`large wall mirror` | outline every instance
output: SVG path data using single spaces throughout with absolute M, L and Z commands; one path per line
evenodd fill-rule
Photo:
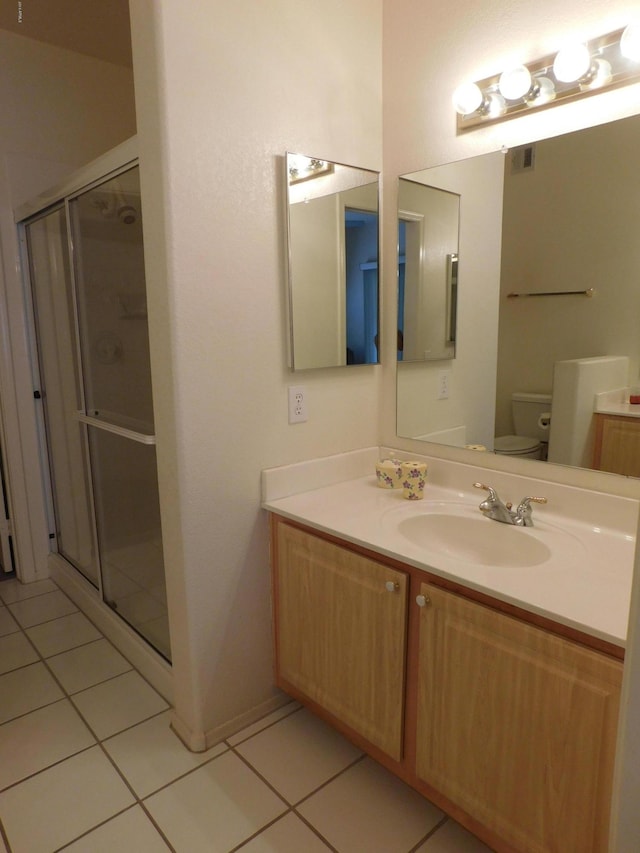
M 286 153 L 288 249 L 289 359 L 290 367 L 295 370 L 378 363 L 379 295 L 379 174 L 375 172 L 302 155 Z
M 527 145 L 407 175 L 401 179 L 460 194 L 460 215 L 456 359 L 398 364 L 397 401 L 397 435 L 464 447 L 469 445 L 510 455 L 640 476 L 640 405 L 629 404 L 630 389 L 640 384 L 640 184 L 637 167 L 640 115 Z M 597 451 L 605 415 L 622 419 L 615 428 L 631 434 L 626 461 L 599 463 Z M 405 205 L 399 202 L 399 221 Z M 443 395 L 443 373 L 447 392 Z

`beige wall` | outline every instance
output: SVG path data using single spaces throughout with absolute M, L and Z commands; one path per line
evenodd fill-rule
M 378 441 L 380 368 L 372 366 L 290 373 L 286 365 L 284 236 L 284 152 L 299 151 L 374 170 L 381 169 L 381 0 L 329 0 L 321 5 L 297 0 L 192 3 L 187 14 L 182 3 L 132 0 L 131 13 L 145 219 L 150 335 L 178 723 L 197 738 L 270 701 L 274 697 L 267 520 L 260 508 L 260 469 L 374 444 Z M 287 385 L 304 384 L 307 390 L 309 422 L 291 426 L 287 423 Z
M 34 402 L 30 383 L 21 380 L 16 386 L 13 379 L 14 370 L 23 377 L 30 375 L 28 344 L 25 333 L 23 284 L 17 274 L 18 254 L 13 208 L 65 177 L 68 173 L 133 135 L 136 131 L 132 71 L 127 69 L 57 48 L 0 30 L 0 53 L 2 60 L 0 79 L 0 113 L 2 120 L 0 139 L 0 238 L 2 261 L 0 272 L 0 332 L 3 342 L 3 357 L 0 361 L 0 396 L 18 553 L 29 579 L 46 576 L 49 545 L 42 492 L 42 474 L 38 466 L 39 449 L 34 419 Z
M 0 78 L 0 107 L 3 120 L 0 149 L 6 165 L 12 205 L 17 206 L 65 177 L 69 172 L 90 161 L 134 134 L 136 130 L 132 70 L 0 30 L 0 50 L 4 70 Z

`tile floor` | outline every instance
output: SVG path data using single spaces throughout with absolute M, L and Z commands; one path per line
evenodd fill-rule
M 169 850 L 186 853 L 243 851 L 253 853 L 485 853 L 489 849 L 299 705 L 291 703 L 203 754 L 191 754 L 169 729 L 167 704 L 50 580 L 23 586 L 11 579 L 0 584 L 0 853 L 114 853 L 158 853 Z

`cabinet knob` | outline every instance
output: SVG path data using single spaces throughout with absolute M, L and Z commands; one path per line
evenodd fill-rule
M 388 592 L 396 592 L 400 589 L 400 585 L 398 582 L 388 581 L 385 583 L 385 587 Z
M 429 597 L 425 595 L 420 594 L 416 596 L 416 602 L 418 606 L 423 607 L 424 607 L 431 602 L 430 601 Z

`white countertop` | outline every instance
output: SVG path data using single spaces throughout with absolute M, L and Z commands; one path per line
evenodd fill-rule
M 595 394 L 594 407 L 594 413 L 607 414 L 635 418 L 640 418 L 640 404 L 632 404 L 629 402 L 630 388 L 621 388 Z
M 635 404 L 631 404 L 628 402 L 612 402 L 599 404 L 595 410 L 597 413 L 614 415 L 635 418 L 640 418 L 640 405 Z
M 512 528 L 484 518 L 477 508 L 484 495 L 471 489 L 468 493 L 427 482 L 424 501 L 404 501 L 401 490 L 379 489 L 374 474 L 316 488 L 288 496 L 265 499 L 262 507 L 274 513 L 448 579 L 620 646 L 625 646 L 636 540 L 627 530 L 601 527 L 555 515 L 549 505 L 534 507 L 534 528 Z M 470 514 L 489 525 L 497 525 L 517 534 L 532 535 L 551 547 L 552 557 L 538 565 L 524 567 L 480 565 L 459 559 L 440 549 L 428 550 L 409 541 L 398 529 L 398 522 L 412 514 L 443 509 L 447 504 L 457 513 Z

